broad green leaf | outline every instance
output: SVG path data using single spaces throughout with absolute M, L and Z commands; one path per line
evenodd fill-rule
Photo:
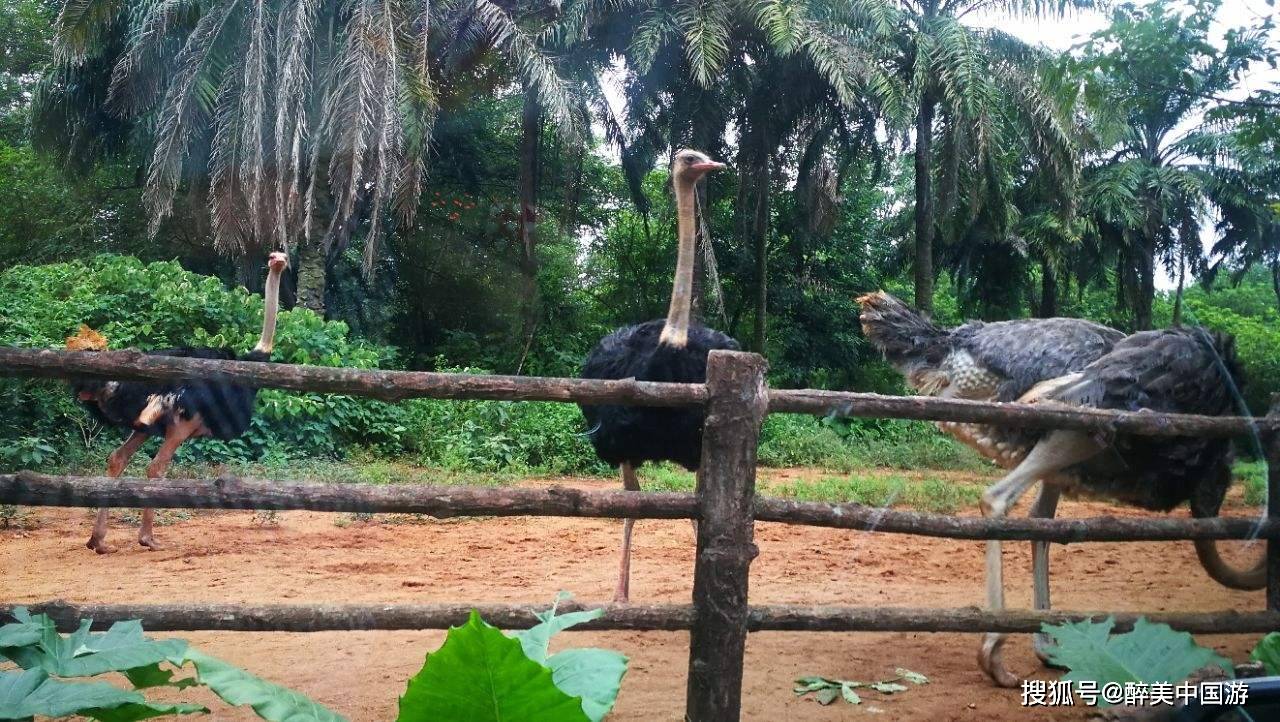
M 586 610 L 557 615 L 558 604 L 571 598 L 568 593 L 560 592 L 549 611 L 535 613 L 541 622 L 530 629 L 516 632 L 511 635 L 519 640 L 525 655 L 531 660 L 541 664 L 547 661 L 550 638 L 559 632 L 578 624 L 598 618 L 604 614 L 604 609 Z
M 854 690 L 854 685 L 848 684 L 841 684 L 840 690 L 842 697 L 850 704 L 857 705 L 861 703 L 861 698 Z
M 37 644 L 41 638 L 43 626 L 32 620 L 27 609 L 23 607 L 14 608 L 13 615 L 18 621 L 0 627 L 0 649 L 11 647 L 19 647 Z
M 1111 636 L 1115 620 L 1110 617 L 1101 622 L 1084 621 L 1059 625 L 1043 625 L 1041 629 L 1057 643 L 1046 651 L 1051 662 L 1071 670 L 1062 678 L 1071 681 L 1089 680 L 1104 685 L 1108 683 L 1178 683 L 1206 665 L 1220 666 L 1229 676 L 1234 673 L 1231 663 L 1211 650 L 1196 645 L 1189 633 L 1175 631 L 1166 624 L 1153 623 L 1139 617 L 1132 632 Z
M 198 681 L 193 678 L 184 678 L 174 681 L 174 671 L 160 668 L 158 664 L 154 664 L 123 671 L 125 675 L 135 689 L 145 689 L 164 686 L 173 686 L 180 689 L 199 685 Z
M 199 683 L 205 685 L 227 703 L 237 706 L 249 706 L 262 718 L 271 722 L 349 722 L 344 718 L 302 694 L 266 681 L 226 662 L 188 647 L 183 658 L 194 663 L 198 676 Z
M 925 675 L 903 668 L 898 668 L 894 671 L 900 678 L 917 685 L 925 684 L 930 681 Z
M 895 682 L 876 682 L 869 685 L 873 690 L 886 694 L 892 694 L 905 691 L 908 689 L 906 686 Z
M 816 697 L 818 703 L 825 706 L 831 704 L 837 699 L 841 697 L 841 687 L 825 687 L 817 692 Z
M 82 620 L 77 631 L 63 637 L 46 615 L 35 615 L 30 622 L 40 627 L 40 640 L 22 647 L 3 647 L 0 654 L 26 669 L 42 668 L 57 677 L 84 677 L 138 668 L 181 657 L 187 644 L 180 640 L 156 640 L 145 638 L 139 620 L 116 622 L 106 633 L 90 633 L 91 620 Z
M 67 682 L 50 678 L 42 668 L 20 671 L 0 672 L 0 720 L 26 719 L 35 716 L 59 718 L 76 715 L 106 722 L 130 722 L 168 715 L 208 712 L 203 706 L 188 704 L 164 704 L 147 702 L 138 692 L 126 691 L 103 682 Z
M 1264 668 L 1269 675 L 1280 675 L 1280 633 L 1272 632 L 1263 637 L 1251 652 L 1250 658 L 1263 664 Z
M 628 668 L 628 657 L 615 651 L 595 648 L 576 648 L 562 651 L 550 657 L 545 664 L 551 669 L 553 682 L 562 691 L 570 696 L 581 698 L 583 711 L 592 722 L 599 722 L 613 707 L 619 694 L 621 682 Z
M 556 687 L 549 669 L 526 657 L 520 642 L 485 623 L 474 610 L 465 626 L 450 628 L 445 642 L 439 650 L 428 655 L 422 670 L 409 680 L 405 695 L 401 698 L 398 722 L 437 722 L 441 720 L 467 720 L 471 722 L 582 722 L 589 719 L 583 710 L 581 701 Z

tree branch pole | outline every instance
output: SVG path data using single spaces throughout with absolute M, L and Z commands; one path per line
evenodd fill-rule
M 716 350 L 709 354 L 707 372 L 708 401 L 697 492 L 702 521 L 698 526 L 693 588 L 694 622 L 691 630 L 686 702 L 687 722 L 732 722 L 740 718 L 745 643 L 749 627 L 748 589 L 750 564 L 759 552 L 754 542 L 755 469 L 760 428 L 768 409 L 764 375 L 767 365 L 763 357 L 755 354 Z
M 102 630 L 119 621 L 140 619 L 148 632 L 191 631 L 294 632 L 445 629 L 464 624 L 473 608 L 488 622 L 502 629 L 525 629 L 539 622 L 534 613 L 545 610 L 547 605 L 503 604 L 324 604 L 302 605 L 268 604 L 96 604 L 57 600 L 22 604 L 0 603 L 0 621 L 6 621 L 15 607 L 26 606 L 32 613 L 49 615 L 62 632 L 75 631 L 81 618 L 92 618 L 94 630 Z M 1105 612 L 1050 610 L 1005 610 L 997 612 L 973 607 L 946 609 L 922 608 L 762 605 L 750 607 L 744 623 L 752 631 L 855 632 L 1027 633 L 1039 631 L 1041 624 L 1115 617 L 1118 631 L 1128 631 L 1139 616 L 1196 634 L 1259 634 L 1280 629 L 1280 613 L 1224 611 L 1187 613 L 1157 612 Z M 695 627 L 694 605 L 640 605 L 596 604 L 574 601 L 559 604 L 559 612 L 604 608 L 604 616 L 575 626 L 570 631 L 631 630 L 683 631 Z
M 74 352 L 0 347 L 0 375 L 53 378 L 87 378 L 134 381 L 201 379 L 221 381 L 255 387 L 270 387 L 299 391 L 356 395 L 392 402 L 412 398 L 561 401 L 588 404 L 622 403 L 646 406 L 698 406 L 706 403 L 706 390 L 701 384 L 679 384 L 622 380 L 602 380 L 377 370 L 155 356 L 136 351 Z
M 1263 437 L 1268 473 L 1267 508 L 1267 521 L 1274 523 L 1280 520 L 1280 430 L 1273 428 Z M 1273 537 L 1268 539 L 1266 554 L 1267 581 L 1266 608 L 1270 611 L 1280 611 L 1280 540 Z M 1280 394 L 1275 394 L 1273 398 L 1268 418 L 1274 420 L 1280 419 Z
M 946 421 L 1038 428 L 1063 428 L 1121 432 L 1155 436 L 1231 436 L 1280 427 L 1280 417 L 1215 417 L 1179 414 L 1162 414 L 1146 411 L 1131 412 L 1042 404 L 1037 405 L 913 396 L 888 396 L 866 393 L 810 390 L 771 390 L 769 400 L 769 413 L 798 413 L 802 414 Z
M 53 476 L 21 471 L 14 474 L 0 474 L 0 503 L 31 506 L 305 510 L 325 512 L 398 513 L 424 514 L 441 518 L 460 516 L 514 516 L 531 515 L 600 518 L 698 519 L 702 513 L 695 494 L 581 490 L 573 487 L 525 488 L 492 488 L 422 484 L 371 485 L 359 483 L 306 484 L 225 477 L 198 480 Z M 968 540 L 1045 541 L 1060 543 L 1269 538 L 1280 539 L 1280 520 L 1223 517 L 1200 519 L 1095 517 L 1084 519 L 1044 519 L 964 517 L 892 510 L 852 503 L 803 502 L 759 496 L 754 500 L 755 520 L 792 524 Z
M 376 370 L 154 356 L 135 351 L 75 352 L 0 347 L 0 375 L 42 378 L 87 378 L 136 381 L 167 381 L 200 378 L 254 386 L 312 392 L 345 394 L 394 401 L 411 398 L 523 400 L 672 407 L 705 405 L 708 392 L 703 385 L 617 380 L 601 380 Z M 1280 429 L 1280 415 L 1261 418 L 1215 417 L 1106 410 L 813 390 L 774 390 L 768 393 L 768 412 L 966 422 L 1038 428 L 1070 428 L 1165 436 L 1226 436 Z

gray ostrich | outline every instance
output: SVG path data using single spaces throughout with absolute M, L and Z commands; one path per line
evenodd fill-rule
M 952 330 L 941 329 L 886 293 L 862 297 L 864 331 L 917 390 L 937 396 L 1216 415 L 1230 412 L 1239 375 L 1231 339 L 1190 329 L 1147 332 L 1128 337 L 1107 327 L 1075 319 L 1038 319 L 987 324 L 971 323 Z M 1052 518 L 1062 492 L 1110 499 L 1147 509 L 1166 511 L 1187 500 L 1196 517 L 1216 516 L 1230 479 L 1230 450 L 1228 441 L 1194 438 L 1154 438 L 1124 435 L 1106 438 L 1075 431 L 1040 432 L 970 424 L 939 424 L 947 431 L 1012 472 L 984 493 L 983 511 L 990 516 L 1003 516 L 1033 483 L 1044 482 L 1030 516 Z M 1259 589 L 1266 582 L 1263 567 L 1237 571 L 1224 562 L 1213 540 L 1198 540 L 1195 544 L 1199 559 L 1212 579 L 1234 589 Z M 999 657 L 1004 635 L 987 635 L 979 656 L 981 666 L 999 685 L 1016 686 L 1019 678 L 1005 671 Z M 1035 608 L 1049 609 L 1048 543 L 1032 545 Z M 993 608 L 1004 608 L 1000 542 L 990 542 L 987 555 L 988 599 Z M 1043 657 L 1043 639 L 1037 638 L 1037 652 Z

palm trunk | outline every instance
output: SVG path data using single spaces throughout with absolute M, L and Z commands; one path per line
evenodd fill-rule
M 1139 259 L 1137 296 L 1135 300 L 1134 309 L 1135 328 L 1138 332 L 1153 329 L 1153 307 L 1155 292 L 1154 280 L 1155 270 L 1155 247 L 1154 239 L 1143 236 Z
M 1042 279 L 1039 310 L 1039 318 L 1051 318 L 1058 315 L 1059 299 L 1058 281 L 1054 269 L 1048 261 L 1043 261 L 1042 266 Z
M 299 258 L 296 285 L 296 295 L 297 305 L 310 309 L 323 317 L 325 313 L 326 276 L 327 270 L 326 255 L 321 239 L 314 237 L 303 241 L 299 249 Z
M 1184 246 L 1181 250 L 1179 260 L 1180 261 L 1174 307 L 1172 317 L 1172 326 L 1180 326 L 1182 322 L 1182 314 L 1185 283 L 1186 261 L 1186 250 Z
M 537 278 L 538 268 L 535 230 L 537 217 L 537 181 L 542 124 L 542 111 L 531 88 L 525 88 L 519 153 L 518 192 L 520 209 L 519 238 L 521 249 L 522 299 L 521 324 L 521 336 L 527 347 L 536 328 L 539 312 Z
M 755 267 L 757 284 L 755 303 L 754 350 L 761 354 L 765 353 L 767 330 L 767 275 L 768 237 L 770 214 L 770 184 L 769 159 L 767 155 L 761 159 L 760 166 L 755 169 L 755 196 L 753 227 L 755 254 Z
M 915 171 L 915 265 L 914 272 L 915 294 L 915 305 L 923 313 L 932 313 L 934 289 L 933 250 L 933 232 L 935 225 L 935 214 L 931 173 L 932 165 L 932 138 L 934 111 L 934 99 L 927 90 L 923 95 L 916 123 L 916 141 L 914 165 Z
M 1280 261 L 1271 265 L 1273 290 L 1277 300 L 1277 309 L 1280 310 Z

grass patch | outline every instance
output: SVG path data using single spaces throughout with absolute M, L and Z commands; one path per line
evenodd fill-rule
M 841 419 L 833 417 L 819 418 L 801 415 L 775 414 L 767 417 L 762 431 L 758 457 L 760 465 L 774 467 L 806 466 L 823 468 L 846 473 L 869 468 L 958 470 L 963 471 L 987 471 L 992 465 L 975 452 L 939 431 L 931 424 L 925 422 L 875 419 Z
M 1245 504 L 1252 506 L 1262 506 L 1266 504 L 1267 496 L 1267 482 L 1268 472 L 1266 462 L 1259 460 L 1247 462 L 1238 462 L 1233 469 L 1234 476 L 1243 486 Z
M 656 492 L 694 492 L 696 481 L 695 474 L 671 463 L 661 464 L 648 464 L 641 467 L 638 474 L 642 490 Z
M 984 489 L 981 485 L 952 482 L 940 479 L 915 480 L 899 475 L 869 475 L 853 474 L 845 477 L 824 477 L 813 481 L 803 480 L 770 486 L 766 493 L 781 497 L 805 501 L 816 501 L 834 503 L 852 502 L 879 507 L 892 507 L 905 506 L 934 513 L 952 513 L 962 508 L 975 508 Z

